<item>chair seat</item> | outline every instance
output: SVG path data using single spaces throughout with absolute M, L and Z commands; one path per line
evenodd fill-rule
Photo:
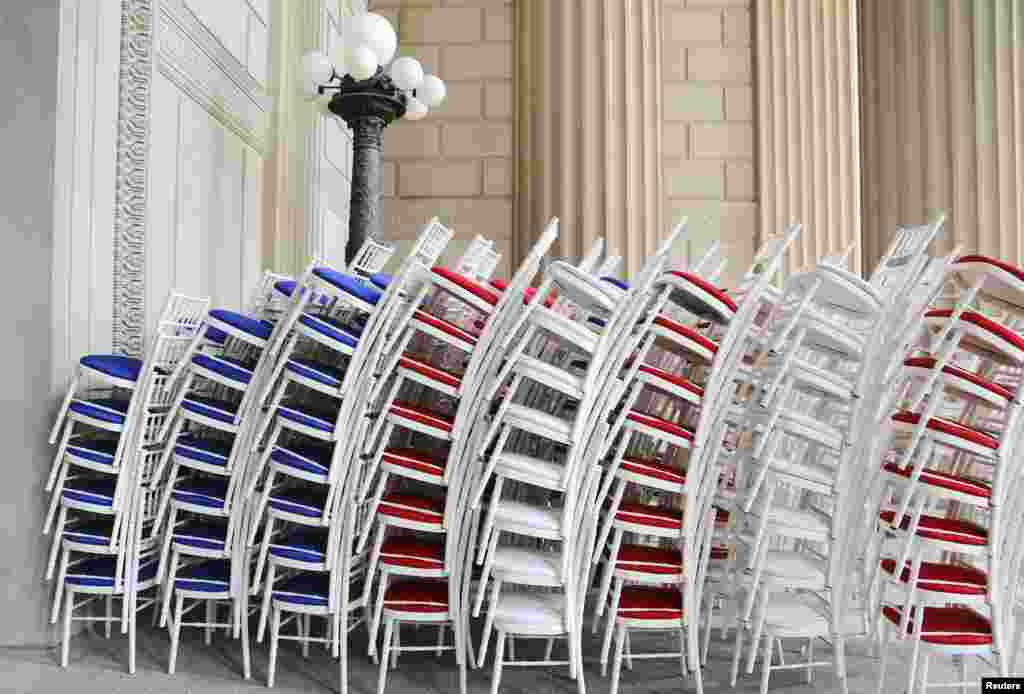
M 935 471 L 926 468 L 921 471 L 920 481 L 926 484 L 982 499 L 991 499 L 992 491 L 990 483 L 982 480 Z M 907 479 L 911 477 L 911 468 L 900 468 L 896 462 L 885 463 L 883 469 L 889 473 Z
M 512 545 L 499 545 L 494 552 L 492 563 L 492 571 L 509 576 L 521 577 L 526 576 L 536 581 L 538 585 L 558 584 L 561 572 L 561 553 L 542 550 L 538 548 Z
M 335 318 L 304 313 L 298 320 L 299 324 L 334 342 L 331 346 L 342 352 L 346 352 L 356 349 L 358 342 L 358 335 L 352 333 L 353 327 Z
M 514 370 L 526 378 L 543 384 L 548 387 L 556 389 L 574 399 L 581 399 L 583 395 L 583 377 L 570 372 L 553 364 L 534 357 L 523 355 L 518 358 Z
M 921 590 L 959 595 L 971 595 L 980 596 L 986 594 L 988 582 L 986 573 L 976 568 L 960 564 L 932 562 L 921 562 L 916 588 Z M 880 566 L 883 571 L 891 576 L 895 573 L 896 561 L 890 558 L 881 560 Z M 912 571 L 912 562 L 907 561 L 899 578 L 902 583 L 909 583 Z
M 524 429 L 566 445 L 572 444 L 572 436 L 573 424 L 569 421 L 519 403 L 511 403 L 505 411 L 505 422 L 514 428 Z
M 325 399 L 321 399 L 314 403 L 297 402 L 285 404 L 278 407 L 277 414 L 280 418 L 326 433 L 333 433 L 340 408 L 340 404 L 333 404 Z
M 765 610 L 765 621 L 769 630 L 778 637 L 807 637 L 828 635 L 830 628 L 830 620 L 821 606 L 814 604 L 810 598 L 797 593 L 782 593 L 774 595 L 767 603 Z
M 113 588 L 116 569 L 116 557 L 108 556 L 100 556 L 86 559 L 80 563 L 69 568 L 65 580 L 66 585 L 97 588 Z M 142 583 L 150 581 L 156 576 L 158 565 L 157 559 L 151 559 L 140 564 L 137 576 L 137 582 Z
M 685 472 L 668 464 L 652 459 L 643 459 L 632 457 L 625 457 L 621 464 L 621 470 L 635 475 L 675 484 L 683 485 L 686 479 Z
M 115 488 L 115 479 L 86 479 L 68 482 L 63 489 L 62 496 L 65 500 L 88 504 L 103 507 L 112 507 Z
M 413 315 L 413 320 L 421 323 L 435 330 L 446 334 L 468 345 L 470 349 L 477 344 L 477 337 L 471 333 L 450 322 L 426 312 L 422 310 L 416 310 Z
M 221 551 L 225 550 L 226 534 L 226 525 L 206 521 L 196 520 L 177 527 L 173 530 L 172 539 L 175 545 L 210 551 Z
M 627 291 L 630 287 L 629 283 L 614 277 L 608 276 L 604 276 L 600 278 L 602 282 L 604 282 L 619 290 L 623 291 Z
M 503 526 L 513 525 L 521 528 L 534 530 L 539 534 L 552 535 L 561 533 L 562 508 L 544 507 L 531 504 L 525 502 L 506 499 L 501 499 L 496 502 L 495 521 Z
M 129 405 L 129 400 L 117 398 L 100 398 L 102 399 L 79 400 L 73 400 L 68 407 L 70 411 L 80 416 L 112 424 L 122 425 L 125 421 Z
M 1013 330 L 974 311 L 963 311 L 960 316 L 960 322 L 967 324 L 969 330 L 973 336 L 984 342 L 987 347 L 997 350 L 1009 356 L 1015 361 L 1020 362 L 1024 353 L 1024 337 Z M 952 316 L 952 309 L 935 309 L 925 312 L 926 322 L 937 327 L 947 320 Z
M 230 591 L 231 565 L 231 560 L 225 559 L 221 560 L 209 560 L 190 565 L 177 572 L 174 582 L 174 588 L 184 590 L 200 592 L 221 593 Z
M 978 546 L 985 546 L 988 542 L 988 531 L 982 526 L 961 519 L 922 515 L 920 519 L 916 533 L 918 537 L 965 545 Z M 895 511 L 885 510 L 879 513 L 880 519 L 886 523 L 891 524 L 895 521 Z M 900 525 L 900 529 L 905 531 L 909 529 L 910 517 L 904 516 Z
M 430 428 L 446 434 L 450 433 L 454 426 L 454 418 L 448 415 L 439 413 L 413 403 L 396 401 L 391 404 L 389 411 L 389 416 Z
M 176 441 L 174 447 L 174 454 L 187 459 L 213 466 L 226 467 L 232 448 L 232 444 L 218 439 L 202 438 L 190 435 L 182 435 Z
M 977 254 L 973 254 L 959 257 L 951 267 L 960 277 L 965 286 L 970 286 L 982 275 L 986 275 L 986 282 L 982 289 L 984 294 L 993 296 L 1015 305 L 1021 305 L 1024 301 L 1024 270 L 1009 263 L 989 257 Z
M 685 378 L 648 364 L 641 364 L 638 368 L 640 376 L 647 384 L 671 394 L 678 395 L 695 404 L 699 404 L 703 397 L 704 392 L 703 388 Z
M 271 454 L 271 460 L 279 465 L 319 475 L 328 475 L 335 447 L 329 445 L 303 444 L 298 442 L 290 444 L 286 447 L 276 445 Z
M 965 441 L 986 448 L 996 450 L 999 445 L 998 440 L 985 433 L 959 423 L 940 417 L 930 417 L 927 426 L 929 430 Z M 891 418 L 896 422 L 897 430 L 907 430 L 919 424 L 921 414 L 905 411 L 895 413 Z
M 318 485 L 314 486 L 306 485 L 272 492 L 268 500 L 268 505 L 275 510 L 309 518 L 317 518 L 322 517 L 327 498 L 327 487 Z
M 383 454 L 381 462 L 387 465 L 395 466 L 438 477 L 443 476 L 447 462 L 447 455 L 410 448 L 388 448 Z
M 960 606 L 951 607 L 924 607 L 922 623 L 920 630 L 920 637 L 922 642 L 938 645 L 965 646 L 981 646 L 993 644 L 992 626 L 990 620 L 974 610 Z M 897 626 L 902 622 L 902 608 L 886 606 L 882 611 L 885 618 L 891 623 Z M 919 612 L 916 606 L 911 612 L 907 626 L 908 634 L 917 630 L 915 625 Z
M 300 605 L 313 606 L 327 606 L 330 587 L 330 574 L 325 572 L 301 572 L 285 581 L 272 591 L 272 599 L 276 601 Z
M 640 573 L 664 575 L 679 574 L 683 567 L 683 560 L 681 551 L 677 548 L 625 544 L 620 546 L 615 562 L 615 568 L 619 570 Z
M 172 492 L 172 497 L 179 502 L 214 509 L 221 509 L 225 506 L 228 481 L 222 478 L 212 479 L 197 479 L 182 480 L 177 484 Z
M 113 518 L 91 518 L 86 522 L 64 529 L 63 537 L 66 541 L 84 545 L 101 546 L 110 545 L 113 529 Z
M 615 515 L 615 519 L 621 522 L 653 528 L 666 529 L 676 529 L 682 527 L 682 512 L 678 510 L 632 502 L 621 503 Z
M 182 408 L 188 412 L 224 423 L 233 424 L 238 411 L 239 403 L 190 393 L 183 399 L 181 404 Z
M 389 536 L 384 542 L 380 551 L 380 561 L 387 566 L 426 570 L 442 570 L 444 566 L 444 542 L 429 540 L 413 536 Z
M 631 410 L 627 415 L 626 420 L 670 435 L 676 438 L 691 442 L 694 438 L 694 433 L 689 429 L 681 425 L 654 415 L 644 413 L 637 410 Z
M 136 358 L 118 355 L 105 355 L 88 355 L 78 360 L 81 366 L 110 377 L 126 381 L 136 381 L 141 371 L 143 364 L 142 360 Z
M 408 612 L 423 613 L 443 613 L 448 611 L 448 586 L 446 581 L 423 579 L 403 579 L 391 584 L 385 592 L 383 604 L 386 609 Z
M 495 474 L 531 483 L 551 489 L 561 489 L 566 471 L 564 465 L 556 462 L 523 454 L 506 451 L 498 452 L 495 467 Z
M 272 540 L 268 548 L 269 554 L 279 558 L 302 562 L 320 564 L 326 561 L 328 532 L 323 529 L 301 529 L 290 533 L 284 538 Z
M 362 281 L 356 277 L 342 273 L 328 267 L 320 267 L 313 270 L 315 276 L 337 289 L 370 305 L 376 305 L 383 293 L 375 287 Z
M 613 311 L 617 302 L 621 297 L 621 291 L 597 280 L 570 263 L 563 261 L 553 261 L 548 268 L 548 273 L 562 294 L 584 311 L 594 313 L 607 315 Z
M 102 438 L 86 435 L 74 436 L 69 440 L 66 452 L 69 458 L 95 463 L 102 465 L 112 466 L 118 445 L 118 439 Z
M 695 274 L 681 271 L 669 271 L 662 278 L 665 283 L 673 288 L 669 299 L 700 318 L 721 321 L 727 321 L 739 310 L 737 305 L 726 292 Z
M 317 382 L 333 388 L 339 388 L 342 384 L 345 374 L 345 369 L 335 365 L 328 364 L 312 359 L 292 357 L 288 360 L 285 369 L 291 373 Z
M 194 355 L 192 361 L 194 365 L 230 380 L 243 384 L 249 384 L 253 374 L 251 366 L 240 360 L 231 358 L 203 353 Z
M 411 357 L 403 356 L 399 358 L 398 367 L 400 368 L 407 369 L 446 386 L 453 388 L 458 388 L 461 383 L 461 378 L 456 374 L 443 370 L 424 361 L 414 359 Z
M 998 401 L 1009 402 L 1013 397 L 1013 393 L 1007 388 L 997 383 L 990 381 L 954 364 L 946 364 L 942 370 L 943 374 L 965 382 L 978 389 L 985 391 Z M 934 369 L 938 361 L 932 357 L 913 357 L 905 360 L 905 366 L 924 369 L 929 371 Z
M 491 305 L 497 305 L 499 298 L 499 294 L 491 289 L 465 276 L 443 267 L 434 267 L 432 271 L 436 277 L 448 282 L 452 285 L 466 291 L 474 296 Z
M 658 315 L 654 321 L 654 325 L 662 328 L 667 332 L 663 334 L 673 341 L 680 344 L 689 351 L 701 357 L 706 361 L 711 362 L 717 352 L 718 346 L 715 342 L 706 337 L 696 330 L 664 315 Z
M 436 498 L 427 496 L 396 492 L 384 495 L 379 504 L 377 514 L 417 523 L 435 525 L 439 527 L 443 526 L 445 502 L 444 498 Z
M 825 580 L 827 569 L 827 563 L 804 551 L 794 550 L 769 550 L 763 565 L 766 576 L 781 581 L 821 583 Z
M 680 620 L 683 616 L 683 605 L 681 592 L 676 588 L 671 587 L 665 588 L 661 587 L 628 585 L 622 588 L 618 606 L 617 616 L 621 618 L 645 620 Z
M 209 312 L 209 317 L 214 321 L 262 340 L 268 339 L 272 333 L 273 327 L 271 323 L 248 316 L 238 312 L 222 309 L 214 309 Z
M 502 590 L 496 604 L 490 607 L 495 627 L 511 634 L 528 634 L 557 635 L 567 631 L 566 602 L 564 596 L 554 593 L 521 590 L 509 591 Z
M 393 275 L 385 273 L 373 273 L 368 278 L 371 283 L 380 290 L 385 290 L 393 280 Z
M 214 327 L 208 327 L 204 334 L 204 338 L 209 342 L 211 342 L 217 345 L 223 346 L 228 337 L 227 333 Z

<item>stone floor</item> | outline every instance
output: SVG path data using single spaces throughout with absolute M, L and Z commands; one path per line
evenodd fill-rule
M 201 634 L 183 634 L 176 676 L 165 673 L 169 641 L 165 630 L 140 629 L 137 675 L 126 674 L 126 638 L 116 635 L 109 640 L 88 631 L 73 639 L 69 669 L 59 668 L 59 652 L 54 649 L 0 648 L 0 692 L 15 694 L 29 693 L 106 694 L 222 694 L 257 691 L 266 687 L 267 643 L 253 646 L 253 680 L 242 680 L 239 643 L 217 634 L 211 646 L 204 646 Z M 281 643 L 275 691 L 284 694 L 301 692 L 327 694 L 338 691 L 338 667 L 322 649 L 314 648 L 306 661 L 294 643 Z M 450 655 L 437 659 L 434 654 L 415 653 L 401 656 L 398 667 L 389 674 L 387 694 L 446 693 L 458 691 L 457 673 Z M 659 694 L 694 691 L 693 681 L 680 677 L 677 659 L 636 661 L 632 672 L 624 667 L 620 689 L 623 694 Z M 506 668 L 501 683 L 502 694 L 568 694 L 578 691 L 563 668 Z M 735 690 L 728 685 L 732 641 L 719 641 L 716 634 L 703 680 L 706 693 L 759 691 L 759 669 L 752 675 L 742 675 Z M 827 669 L 816 671 L 812 685 L 805 682 L 803 670 L 773 673 L 768 688 L 772 694 L 803 694 L 838 691 L 837 681 Z M 355 694 L 375 694 L 378 669 L 365 657 L 365 639 L 353 638 L 350 663 L 349 691 Z M 848 650 L 851 694 L 874 692 L 877 664 L 863 644 L 853 643 Z M 597 662 L 588 662 L 585 668 L 588 693 L 605 694 L 609 689 L 609 679 L 601 677 Z M 900 653 L 894 653 L 897 666 L 890 668 L 887 691 L 905 691 L 905 669 Z M 470 693 L 484 694 L 490 691 L 490 662 L 486 669 L 469 672 Z M 517 657 L 541 656 L 543 645 L 539 642 L 519 642 Z M 586 643 L 588 661 L 596 661 L 600 643 L 588 636 Z M 433 643 L 437 631 L 424 629 L 420 636 L 425 643 Z M 403 642 L 407 644 L 418 638 L 411 632 L 403 632 Z M 937 661 L 932 668 L 932 677 L 939 678 L 943 673 Z M 638 637 L 632 648 L 639 653 L 645 645 Z M 815 655 L 828 653 L 823 644 Z

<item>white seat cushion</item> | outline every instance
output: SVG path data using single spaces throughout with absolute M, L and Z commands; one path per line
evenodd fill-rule
M 556 635 L 566 632 L 565 603 L 564 595 L 520 590 L 502 591 L 496 604 L 491 608 L 494 616 L 494 624 L 497 629 L 514 634 L 529 634 Z

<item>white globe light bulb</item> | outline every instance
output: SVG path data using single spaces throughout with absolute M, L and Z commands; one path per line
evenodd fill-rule
M 405 118 L 414 121 L 423 119 L 428 114 L 428 109 L 426 105 L 416 97 L 408 96 L 407 100 Z
M 446 87 L 443 81 L 435 75 L 426 75 L 421 84 L 417 89 L 417 97 L 425 103 L 429 108 L 435 108 L 443 102 L 446 96 Z
M 349 46 L 360 45 L 372 45 L 377 25 L 376 21 L 371 14 L 361 14 L 350 18 L 344 31 Z
M 303 72 L 308 81 L 318 84 L 323 84 L 329 82 L 334 73 L 334 66 L 326 55 L 318 51 L 310 51 L 303 56 Z
M 377 57 L 373 50 L 368 46 L 364 45 L 359 45 L 349 49 L 346 56 L 346 64 L 348 68 L 348 72 L 355 80 L 364 80 L 368 79 L 374 75 L 378 66 Z
M 392 78 L 396 86 L 403 91 L 409 91 L 417 89 L 423 80 L 423 70 L 421 65 L 415 58 L 409 57 L 400 57 L 393 62 L 390 69 Z
M 397 47 L 397 36 L 395 30 L 386 18 L 378 14 L 372 13 L 365 16 L 372 27 L 369 44 L 376 53 L 379 65 L 388 65 L 394 57 Z

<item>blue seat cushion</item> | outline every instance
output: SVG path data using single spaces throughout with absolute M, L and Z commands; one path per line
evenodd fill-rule
M 285 296 L 291 297 L 297 284 L 296 280 L 280 280 L 274 283 L 274 289 Z
M 279 417 L 327 433 L 333 433 L 341 404 L 332 406 L 324 402 L 317 403 L 290 403 L 279 406 L 277 413 Z
M 175 589 L 216 593 L 225 592 L 230 589 L 230 560 L 210 560 L 190 565 L 178 571 L 175 577 L 174 585 Z
M 228 481 L 224 479 L 196 479 L 184 480 L 178 483 L 172 493 L 173 498 L 180 502 L 213 509 L 224 508 Z
M 358 336 L 353 334 L 351 328 L 335 318 L 318 316 L 307 313 L 298 318 L 300 324 L 350 349 L 356 349 L 358 342 Z
M 88 587 L 113 588 L 116 568 L 116 557 L 101 556 L 101 557 L 89 558 L 74 566 L 69 568 L 65 580 L 66 584 Z M 150 559 L 143 562 L 139 567 L 137 579 L 140 583 L 153 579 L 156 575 L 158 563 L 157 559 Z
M 208 521 L 194 520 L 186 523 L 174 529 L 172 537 L 175 546 L 182 546 L 205 550 L 220 551 L 225 550 L 226 532 L 226 525 Z
M 268 502 L 271 507 L 280 511 L 312 518 L 317 518 L 322 516 L 327 495 L 327 487 L 305 486 L 300 486 L 271 493 Z
M 271 455 L 271 459 L 278 464 L 316 474 L 324 475 L 328 473 L 333 454 L 333 445 L 290 445 L 286 448 L 279 446 L 275 447 Z
M 340 367 L 319 362 L 315 360 L 302 358 L 290 358 L 285 369 L 295 374 L 318 382 L 331 387 L 340 387 L 346 371 Z
M 208 354 L 201 353 L 193 356 L 193 364 L 231 380 L 244 384 L 248 384 L 252 376 L 252 370 L 250 366 L 237 359 L 233 359 L 221 356 L 215 356 Z
M 373 285 L 382 290 L 385 290 L 393 280 L 393 276 L 391 274 L 383 273 L 374 273 L 369 276 L 369 280 Z
M 63 539 L 80 544 L 98 546 L 110 545 L 113 530 L 113 518 L 100 518 L 98 519 L 91 519 L 67 529 L 63 533 Z
M 114 424 L 124 424 L 129 404 L 128 399 L 116 398 L 103 398 L 88 400 L 73 400 L 68 409 L 81 416 Z
M 118 355 L 89 355 L 79 359 L 82 366 L 118 379 L 136 381 L 144 363 L 140 359 Z
M 231 451 L 231 444 L 222 440 L 209 438 L 202 438 L 190 435 L 182 435 L 176 440 L 173 454 L 213 466 L 226 467 Z
M 227 423 L 233 424 L 238 408 L 238 403 L 193 394 L 189 394 L 182 400 L 182 407 L 189 412 Z
M 208 341 L 213 342 L 219 345 L 223 345 L 226 341 L 228 337 L 227 333 L 212 326 L 207 328 L 204 336 Z
M 113 464 L 118 443 L 118 439 L 102 438 L 86 435 L 71 437 L 66 450 L 69 457 L 108 466 Z
M 224 309 L 215 309 L 209 312 L 209 316 L 214 319 L 237 330 L 261 339 L 265 340 L 270 337 L 273 327 L 271 323 L 248 316 L 237 312 Z
M 381 291 L 353 276 L 339 272 L 331 268 L 321 267 L 313 270 L 314 275 L 338 289 L 371 305 L 376 305 L 382 295 Z
M 273 590 L 272 595 L 274 600 L 304 605 L 322 606 L 327 605 L 330 586 L 329 574 L 325 572 L 304 572 L 296 575 L 281 584 Z
M 326 557 L 327 531 L 319 529 L 304 529 L 292 533 L 280 540 L 272 541 L 268 548 L 270 554 L 277 557 L 291 560 L 318 564 L 324 562 Z
M 605 282 L 606 282 L 623 290 L 628 290 L 630 285 L 624 281 L 614 277 L 607 276 L 600 279 Z
M 112 507 L 115 485 L 115 480 L 111 478 L 95 479 L 76 480 L 68 483 L 63 490 L 64 499 L 105 507 Z

